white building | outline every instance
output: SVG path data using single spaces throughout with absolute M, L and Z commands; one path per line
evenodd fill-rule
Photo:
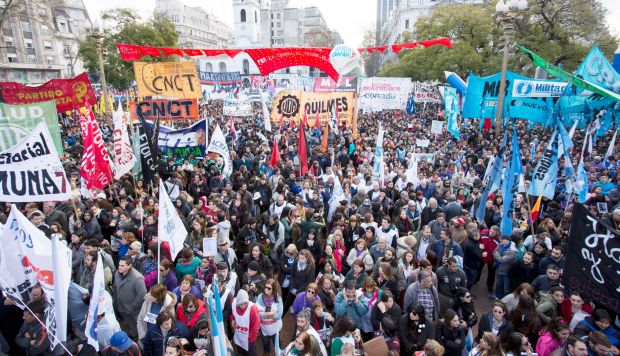
M 232 31 L 228 25 L 220 20 L 211 13 L 199 7 L 193 7 L 185 5 L 180 0 L 157 0 L 154 11 L 163 13 L 167 15 L 175 26 L 176 31 L 179 35 L 179 43 L 180 47 L 189 48 L 223 48 L 231 45 L 232 35 Z

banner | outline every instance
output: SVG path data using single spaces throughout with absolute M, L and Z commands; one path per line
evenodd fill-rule
M 139 155 L 141 159 L 140 161 L 143 177 L 145 187 L 153 183 L 159 168 L 159 155 L 153 144 L 153 142 L 157 140 L 158 130 L 149 130 L 145 120 L 141 120 L 141 123 L 139 127 Z M 158 126 L 158 121 L 156 121 L 156 126 Z M 141 114 L 138 111 L 139 118 Z
M 370 77 L 372 78 L 362 78 L 359 87 L 359 109 L 370 111 L 393 110 L 404 110 L 406 106 L 409 95 L 413 89 L 413 84 L 409 78 Z
M 312 92 L 314 89 L 315 85 L 315 81 L 319 79 L 319 77 L 312 77 L 303 75 L 299 75 L 299 89 L 303 91 Z
M 515 79 L 512 91 L 512 97 L 559 97 L 569 84 L 565 82 L 553 81 L 533 80 Z
M 41 122 L 45 122 L 51 136 L 57 152 L 63 154 L 63 142 L 60 134 L 58 118 L 54 101 L 42 101 L 42 102 L 30 104 L 11 105 L 0 103 L 0 150 L 6 150 L 15 145 L 31 133 L 34 128 Z
M 416 82 L 414 85 L 414 97 L 415 102 L 422 103 L 436 103 L 438 104 L 442 103 L 442 99 L 438 89 L 436 86 L 424 83 Z
M 237 99 L 225 99 L 223 106 L 223 116 L 229 116 L 242 117 L 253 116 L 252 105 L 251 101 L 247 100 Z
M 620 249 L 620 233 L 604 222 L 589 214 L 587 208 L 580 204 L 575 204 L 573 208 L 572 221 L 566 247 L 566 260 L 562 277 L 562 281 L 569 291 L 579 291 L 586 298 L 597 301 L 597 303 L 615 313 L 620 313 L 620 295 L 617 290 L 620 285 L 620 276 L 617 272 L 620 268 L 620 258 L 617 253 Z
M 457 139 L 460 139 L 458 117 L 460 113 L 459 108 L 459 100 L 456 89 L 451 87 L 443 86 L 444 108 L 444 116 L 448 118 L 447 131 L 450 133 Z
M 205 84 L 214 85 L 212 84 L 227 85 L 234 84 L 240 86 L 242 81 L 241 77 L 240 72 L 207 72 L 199 71 L 200 81 L 201 84 Z
M 54 336 L 49 338 L 54 347 L 58 341 L 66 341 L 68 293 L 71 275 L 71 266 L 72 254 L 71 250 L 56 239 L 51 240 L 22 214 L 16 206 L 12 205 L 10 214 L 0 236 L 0 286 L 4 289 L 5 295 L 9 298 L 19 307 L 23 309 L 30 299 L 28 294 L 34 285 L 40 284 L 44 292 L 47 303 L 44 320 L 48 333 Z
M 229 150 L 227 145 L 222 131 L 218 124 L 215 130 L 212 135 L 210 143 L 207 149 L 207 152 L 214 152 L 221 155 L 224 160 L 224 166 L 222 170 L 223 173 L 226 178 L 229 178 L 232 173 L 232 161 L 230 157 Z
M 274 86 L 277 93 L 278 92 L 283 89 L 292 90 L 302 90 L 300 84 L 300 76 L 297 74 L 287 73 L 283 73 L 273 74 L 273 73 L 268 76 Z
M 165 96 L 165 97 L 186 99 L 193 98 L 202 98 L 201 88 L 194 62 L 158 62 L 154 63 L 144 62 L 134 62 L 135 79 L 138 90 L 138 95 L 143 97 L 156 96 Z
M 29 86 L 13 82 L 0 82 L 0 86 L 2 97 L 7 104 L 27 104 L 54 100 L 57 112 L 64 112 L 80 108 L 87 105 L 96 105 L 97 99 L 86 72 L 70 79 L 53 79 L 39 86 Z
M 168 242 L 172 260 L 174 260 L 183 247 L 183 243 L 188 234 L 176 210 L 176 208 L 169 196 L 165 185 L 161 179 L 159 182 L 159 200 L 158 235 L 161 242 Z
M 433 134 L 437 135 L 441 135 L 443 131 L 443 127 L 444 121 L 434 120 L 432 120 L 431 128 L 430 132 Z
M 335 108 L 337 117 L 340 122 L 346 122 L 347 127 L 351 127 L 354 112 L 355 112 L 353 96 L 353 92 L 314 93 L 298 91 L 281 91 L 274 101 L 271 113 L 271 120 L 279 124 L 282 119 L 286 122 L 292 119 L 298 124 L 303 117 L 305 111 L 309 127 L 315 126 L 315 120 L 318 114 L 321 122 L 321 126 L 328 124 L 331 118 L 331 113 Z
M 159 135 L 157 145 L 159 149 L 165 157 L 172 156 L 186 159 L 191 155 L 196 158 L 200 158 L 204 157 L 206 146 L 206 118 L 187 128 L 178 130 L 173 130 L 160 125 L 159 130 Z M 153 123 L 147 123 L 150 130 L 153 130 Z
M 555 130 L 543 154 L 536 165 L 531 179 L 531 183 L 528 188 L 527 193 L 532 196 L 543 196 L 549 199 L 553 199 L 555 195 L 555 191 L 557 180 L 559 167 L 558 164 L 558 130 Z
M 50 135 L 44 122 L 41 122 L 25 137 L 16 145 L 11 148 L 0 153 L 0 201 L 7 202 L 22 202 L 63 201 L 71 198 L 71 190 L 63 166 L 55 149 Z
M 85 107 L 86 114 L 80 117 L 80 125 L 83 138 L 84 153 L 82 159 L 80 175 L 86 181 L 86 188 L 92 192 L 94 188 L 102 191 L 108 184 L 113 181 L 112 169 L 110 165 L 110 160 L 103 138 L 103 136 L 92 112 L 89 107 Z
M 136 109 L 140 108 L 146 120 L 154 120 L 158 117 L 162 120 L 195 120 L 199 118 L 197 99 L 175 99 L 171 100 L 149 100 L 133 102 L 135 101 L 129 102 L 130 109 L 131 121 L 139 120 L 136 113 Z
M 122 105 L 119 104 L 117 109 L 113 115 L 113 122 L 114 128 L 113 132 L 114 138 L 114 154 L 115 178 L 119 180 L 122 176 L 131 171 L 136 162 L 136 158 L 129 140 L 129 135 L 127 129 L 128 122 L 127 118 L 122 110 Z
M 463 106 L 462 118 L 492 118 L 494 121 L 496 111 L 501 77 L 501 72 L 487 77 L 479 77 L 472 73 L 469 77 L 467 90 Z M 546 125 L 550 117 L 554 105 L 551 98 L 513 98 L 512 94 L 515 80 L 519 79 L 526 80 L 531 79 L 508 71 L 506 74 L 506 94 L 504 102 L 504 108 L 503 117 L 508 118 L 516 118 L 528 120 L 535 123 Z
M 512 143 L 511 145 L 512 155 L 504 174 L 501 189 L 503 200 L 503 206 L 500 230 L 502 235 L 512 235 L 513 226 L 514 197 L 517 192 L 521 175 L 523 171 L 522 166 L 520 149 L 517 135 L 513 125 Z
M 261 48 L 243 49 L 252 59 L 256 65 L 261 75 L 265 75 L 287 67 L 296 66 L 308 66 L 318 68 L 334 79 L 338 79 L 339 75 L 328 59 L 332 48 L 302 47 L 285 47 L 283 48 Z
M 340 77 L 337 83 L 332 78 L 328 77 L 317 77 L 314 82 L 313 91 L 316 92 L 322 92 L 345 91 L 357 91 L 357 84 L 358 80 L 357 77 Z

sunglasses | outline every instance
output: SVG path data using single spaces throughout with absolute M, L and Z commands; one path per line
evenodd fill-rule
M 305 292 L 313 294 L 315 293 L 315 290 L 311 289 L 309 289 Z
M 272 287 L 268 286 L 267 286 L 263 289 L 266 290 L 272 290 Z
M 465 295 L 464 298 L 470 298 L 473 296 L 471 295 Z

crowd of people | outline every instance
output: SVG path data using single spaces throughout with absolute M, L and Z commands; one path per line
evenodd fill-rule
M 237 134 L 228 136 L 234 173 L 228 177 L 223 174 L 221 157 L 163 157 L 160 173 L 188 233 L 183 249 L 172 259 L 167 242 L 158 242 L 158 184 L 127 174 L 91 201 L 80 195 L 79 173 L 82 150 L 78 120 L 68 119 L 61 128 L 66 148 L 62 158 L 74 192 L 73 202 L 35 202 L 18 205 L 31 222 L 49 236 L 59 233 L 73 252 L 73 283 L 81 288 L 82 304 L 88 306 L 97 260 L 103 261 L 105 285 L 112 304 L 98 314 L 97 335 L 101 355 L 218 355 L 211 342 L 212 328 L 205 296 L 218 289 L 232 354 L 325 355 L 364 355 L 365 349 L 384 347 L 388 355 L 470 356 L 533 355 L 602 356 L 619 355 L 620 337 L 617 315 L 561 284 L 574 197 L 566 193 L 566 176 L 558 178 L 554 200 L 544 199 L 542 213 L 532 222 L 529 207 L 536 198 L 520 192 L 515 199 L 511 235 L 500 234 L 502 195 L 498 191 L 482 202 L 483 178 L 490 156 L 501 154 L 502 134 L 481 130 L 477 120 L 462 123 L 460 141 L 447 134 L 431 135 L 431 120 L 438 118 L 439 106 L 419 103 L 415 115 L 392 111 L 359 114 L 357 139 L 346 124 L 330 130 L 327 151 L 321 152 L 323 129 L 308 127 L 308 172 L 301 176 L 297 127 L 275 122 L 271 133 L 264 128 L 259 104 L 254 117 L 235 120 Z M 46 303 L 41 287 L 34 286 L 25 311 L 3 295 L 0 310 L 0 355 L 51 355 L 50 337 L 41 323 Z M 589 182 L 587 205 L 592 213 L 620 229 L 620 173 L 615 156 L 603 157 L 610 138 L 600 136 L 584 162 Z M 516 122 L 526 182 L 551 135 L 551 129 Z M 84 316 L 70 316 L 70 340 L 64 344 L 75 355 L 96 355 L 84 334 Z M 384 128 L 384 182 L 373 180 L 374 147 L 380 122 Z M 209 116 L 210 133 L 217 124 L 227 128 L 228 118 L 222 117 L 221 101 L 207 101 L 202 106 Z M 278 136 L 281 157 L 276 167 L 269 164 L 274 134 Z M 205 255 L 202 244 L 205 237 L 217 237 L 217 254 Z M 578 165 L 583 134 L 578 130 L 574 137 L 573 167 Z M 335 181 L 340 182 L 345 195 L 332 210 Z M 492 300 L 490 310 L 478 310 L 474 298 Z M 413 160 L 418 160 L 415 180 L 405 174 Z M 483 284 L 488 294 L 474 296 L 471 291 L 476 284 Z M 484 219 L 478 222 L 473 212 L 484 203 Z M 287 324 L 297 329 L 284 339 Z M 427 148 L 417 144 L 429 138 Z M 4 220 L 11 208 L 6 204 Z

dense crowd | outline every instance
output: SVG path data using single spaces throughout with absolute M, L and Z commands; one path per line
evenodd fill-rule
M 309 171 L 300 177 L 297 127 L 277 122 L 270 133 L 264 129 L 259 105 L 253 118 L 236 119 L 236 136 L 228 135 L 233 165 L 231 177 L 222 175 L 222 157 L 164 157 L 159 172 L 189 234 L 180 253 L 172 260 L 167 242 L 158 247 L 158 185 L 127 174 L 92 201 L 80 196 L 79 171 L 82 149 L 78 121 L 68 117 L 61 128 L 66 147 L 63 161 L 73 189 L 73 202 L 32 202 L 19 206 L 30 221 L 49 236 L 59 233 L 73 251 L 73 280 L 84 306 L 88 305 L 98 258 L 103 261 L 105 282 L 111 305 L 98 313 L 97 334 L 101 355 L 189 355 L 220 354 L 211 346 L 209 312 L 204 296 L 218 289 L 222 305 L 226 332 L 235 355 L 267 354 L 279 347 L 282 355 L 364 355 L 364 348 L 377 347 L 373 340 L 384 339 L 389 355 L 470 356 L 530 355 L 619 356 L 620 337 L 616 315 L 561 284 L 574 196 L 567 194 L 565 176 L 558 178 L 554 200 L 543 199 L 542 214 L 533 222 L 529 210 L 535 199 L 520 192 L 514 203 L 512 235 L 500 235 L 502 196 L 498 191 L 482 202 L 483 176 L 491 156 L 502 154 L 502 136 L 482 129 L 476 120 L 462 123 L 460 141 L 448 134 L 432 135 L 429 128 L 441 109 L 435 105 L 417 104 L 416 115 L 393 111 L 359 114 L 357 140 L 345 124 L 329 132 L 328 150 L 321 153 L 321 128 L 308 128 Z M 51 355 L 49 336 L 41 324 L 45 304 L 41 287 L 34 287 L 25 312 L 6 297 L 0 305 L 0 355 Z M 590 186 L 586 206 L 616 229 L 620 227 L 620 174 L 615 156 L 604 158 L 610 136 L 597 137 L 592 153 L 583 159 Z M 526 183 L 530 180 L 535 165 L 550 138 L 551 130 L 516 122 Z M 70 315 L 70 341 L 64 344 L 75 355 L 98 354 L 85 340 L 83 315 Z M 385 182 L 372 180 L 375 143 L 380 122 L 384 127 Z M 201 106 L 209 116 L 210 133 L 218 123 L 226 131 L 228 119 L 221 116 L 221 101 L 208 101 Z M 477 310 L 470 289 L 482 283 L 489 294 L 474 296 L 493 300 L 490 310 Z M 278 136 L 281 159 L 275 168 L 269 164 L 274 134 Z M 203 256 L 204 237 L 217 237 L 217 255 Z M 578 130 L 574 137 L 573 167 L 579 163 L 583 133 Z M 336 181 L 340 182 L 345 196 L 330 213 Z M 282 338 L 289 317 L 297 325 L 291 340 Z M 405 174 L 413 160 L 417 160 L 417 177 L 412 179 Z M 481 203 L 485 205 L 484 220 L 476 221 L 473 213 Z M 429 138 L 428 148 L 417 144 Z M 102 121 L 103 133 L 111 131 Z

